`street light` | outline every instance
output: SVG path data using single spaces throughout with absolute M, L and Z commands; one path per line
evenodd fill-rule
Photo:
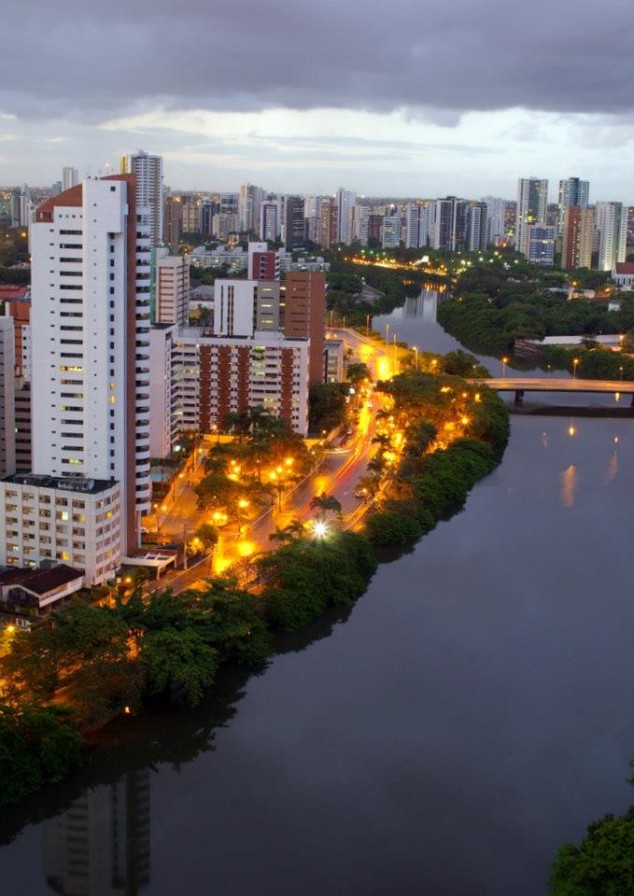
M 242 531 L 242 512 L 248 508 L 250 502 L 246 499 L 243 498 L 238 501 L 238 535 L 240 535 Z
M 622 383 L 623 379 L 623 374 L 624 370 L 623 366 L 621 366 L 619 367 L 620 373 L 620 380 Z
M 415 346 L 413 346 L 413 350 L 415 354 L 415 370 L 418 370 L 418 348 Z
M 502 357 L 502 377 L 505 378 L 506 376 L 506 366 L 509 360 L 507 356 Z
M 577 366 L 579 363 L 579 359 L 574 357 L 573 362 L 573 378 L 576 378 L 577 372 Z

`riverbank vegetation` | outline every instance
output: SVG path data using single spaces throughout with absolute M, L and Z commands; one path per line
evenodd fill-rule
M 448 518 L 463 507 L 468 493 L 474 484 L 493 470 L 502 458 L 509 436 L 509 414 L 497 393 L 484 386 L 475 386 L 458 377 L 443 375 L 439 377 L 411 370 L 379 386 L 380 390 L 391 398 L 392 410 L 385 415 L 375 438 L 380 447 L 371 465 L 377 482 L 368 484 L 371 490 L 379 492 L 366 523 L 368 539 L 377 546 L 393 547 L 406 544 L 426 533 L 440 520 Z
M 601 334 L 626 334 L 634 331 L 634 293 L 619 294 L 620 310 L 608 310 L 609 292 L 595 278 L 592 282 L 598 294 L 591 300 L 580 295 L 570 299 L 564 280 L 578 282 L 574 276 L 584 272 L 571 272 L 567 275 L 524 265 L 521 269 L 510 268 L 499 262 L 494 264 L 471 266 L 458 276 L 452 296 L 438 306 L 438 320 L 445 329 L 471 350 L 487 354 L 504 354 L 512 352 L 515 342 L 521 339 L 540 340 L 547 336 L 562 335 L 591 337 Z M 597 276 L 601 274 L 607 280 L 608 272 L 590 272 Z
M 257 608 L 255 596 L 236 587 L 233 581 L 210 580 L 205 591 L 191 589 L 174 598 L 167 589 L 142 598 L 138 590 L 126 603 L 114 599 L 106 605 L 89 605 L 79 599 L 31 632 L 16 632 L 11 652 L 2 659 L 3 696 L 0 705 L 0 802 L 12 802 L 47 783 L 62 780 L 80 759 L 82 737 L 121 713 L 134 711 L 149 699 L 159 697 L 195 706 L 214 681 L 219 667 L 229 662 L 250 666 L 263 664 L 271 650 L 271 635 Z

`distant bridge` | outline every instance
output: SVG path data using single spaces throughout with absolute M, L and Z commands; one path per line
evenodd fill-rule
M 499 392 L 515 392 L 515 404 L 522 404 L 525 392 L 591 393 L 631 395 L 631 405 L 634 409 L 634 381 L 581 379 L 573 378 L 564 379 L 549 377 L 540 378 L 526 377 L 503 377 L 478 380 L 477 381 Z

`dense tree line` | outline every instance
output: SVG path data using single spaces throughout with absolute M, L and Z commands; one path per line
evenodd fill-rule
M 608 311 L 608 298 L 599 301 L 580 298 L 569 299 L 561 281 L 563 275 L 558 272 L 546 272 L 527 268 L 506 270 L 502 264 L 492 266 L 480 265 L 469 267 L 458 279 L 452 297 L 439 306 L 438 319 L 444 328 L 472 350 L 490 354 L 500 354 L 512 351 L 514 342 L 519 339 L 540 339 L 553 335 L 568 335 L 591 336 L 601 334 L 627 333 L 634 330 L 634 294 L 627 293 L 620 296 L 621 311 Z M 593 281 L 587 276 L 585 280 L 600 286 L 597 276 L 604 272 L 588 272 L 595 275 Z M 573 279 L 573 273 L 566 279 Z
M 365 592 L 367 585 L 377 566 L 377 560 L 369 542 L 363 535 L 346 531 L 336 531 L 327 538 L 301 537 L 262 557 L 258 562 L 259 576 L 264 585 L 262 596 L 267 619 L 273 627 L 286 631 L 299 629 L 322 615 L 331 606 L 348 607 Z
M 438 377 L 408 371 L 380 387 L 394 398 L 393 425 L 405 438 L 397 468 L 386 468 L 383 458 L 389 458 L 389 437 L 383 437 L 385 442 L 374 461 L 374 468 L 387 479 L 383 496 L 366 522 L 366 532 L 370 541 L 377 546 L 395 546 L 407 544 L 432 529 L 440 519 L 446 519 L 462 508 L 469 491 L 477 481 L 492 471 L 502 458 L 509 436 L 508 412 L 498 395 L 485 387 L 474 387 L 458 377 L 444 376 Z

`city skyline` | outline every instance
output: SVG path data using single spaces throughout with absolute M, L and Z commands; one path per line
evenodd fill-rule
M 5 184 L 47 185 L 60 179 L 63 166 L 77 167 L 81 177 L 117 171 L 119 157 L 140 147 L 165 159 L 165 182 L 179 190 L 236 190 L 245 182 L 261 184 L 275 193 L 332 194 L 341 186 L 362 196 L 500 196 L 513 200 L 518 177 L 548 178 L 553 193 L 558 180 L 575 175 L 591 182 L 591 200 L 634 202 L 630 160 L 634 141 L 630 8 L 624 0 L 609 0 L 600 19 L 590 4 L 576 4 L 574 18 L 541 0 L 530 6 L 500 10 L 487 0 L 456 2 L 449 12 L 430 4 L 400 0 L 388 10 L 371 0 L 362 19 L 350 4 L 271 4 L 265 8 L 248 0 L 230 7 L 210 9 L 196 0 L 183 3 L 175 17 L 172 6 L 157 0 L 149 17 L 142 6 L 115 1 L 106 8 L 80 8 L 74 0 L 63 0 L 54 7 L 5 10 L 5 29 L 14 36 L 0 62 L 0 166 Z

